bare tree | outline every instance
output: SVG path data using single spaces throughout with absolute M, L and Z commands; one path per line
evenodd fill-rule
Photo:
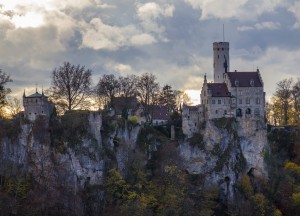
M 293 85 L 291 93 L 292 97 L 293 109 L 294 107 L 295 115 L 295 122 L 299 123 L 300 107 L 300 79 L 298 78 L 297 82 Z
M 91 78 L 91 70 L 84 67 L 86 66 L 77 65 L 73 65 L 68 62 L 64 62 L 63 66 L 54 69 L 52 73 L 52 85 L 50 88 L 50 96 L 51 98 L 61 110 L 65 111 L 66 110 L 71 110 L 84 107 L 88 102 L 88 98 L 90 94 Z
M 291 78 L 289 79 L 285 79 L 277 83 L 277 87 L 276 91 L 274 95 L 280 102 L 280 109 L 282 110 L 283 116 L 283 124 L 288 124 L 288 115 L 290 107 L 291 96 L 292 92 L 292 84 L 293 80 Z
M 179 110 L 183 103 L 184 104 L 189 105 L 193 104 L 191 102 L 190 96 L 189 98 L 188 94 L 183 91 L 179 90 L 174 90 L 175 99 L 176 103 L 176 108 Z
M 139 79 L 137 83 L 137 88 L 138 96 L 140 100 L 140 102 L 144 105 L 144 109 L 146 117 L 146 121 L 149 122 L 150 120 L 149 110 L 149 106 L 155 104 L 158 97 L 157 98 L 159 91 L 159 85 L 156 81 L 156 77 L 153 74 L 149 73 L 144 73 Z
M 3 107 L 8 104 L 7 103 L 6 97 L 11 91 L 11 89 L 10 88 L 6 88 L 5 86 L 8 82 L 12 82 L 12 78 L 11 80 L 9 75 L 8 75 L 0 69 L 0 117 L 3 113 L 2 112 Z
M 137 92 L 136 90 L 136 86 L 138 81 L 138 77 L 134 75 L 129 75 L 125 77 L 120 76 L 119 78 L 120 88 L 120 94 L 127 98 L 130 97 L 135 96 Z
M 10 117 L 14 117 L 15 116 L 22 111 L 22 104 L 20 99 L 13 97 L 8 97 L 7 99 L 7 103 L 8 113 Z
M 96 93 L 99 98 L 103 98 L 104 97 L 108 98 L 111 107 L 113 107 L 112 101 L 113 103 L 113 98 L 119 93 L 120 89 L 120 83 L 118 79 L 112 74 L 109 75 L 104 75 L 100 78 L 98 83 L 96 87 Z

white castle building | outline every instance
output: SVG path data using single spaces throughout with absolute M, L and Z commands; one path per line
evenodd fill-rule
M 50 102 L 48 101 L 48 97 L 43 94 L 45 93 L 40 94 L 36 89 L 36 93 L 32 94 L 33 95 L 27 96 L 25 95 L 25 91 L 24 89 L 23 99 L 24 113 L 27 118 L 32 121 L 34 121 L 39 115 L 46 116 L 51 117 L 49 116 L 53 113 L 54 107 L 54 105 Z
M 190 138 L 194 132 L 195 133 L 199 131 L 199 126 L 206 120 L 224 117 L 234 117 L 241 121 L 242 120 L 252 118 L 264 118 L 265 112 L 265 95 L 263 81 L 260 75 L 260 71 L 259 70 L 248 72 L 243 72 L 239 71 L 229 72 L 229 42 L 214 42 L 213 47 L 214 59 L 213 63 L 214 73 L 214 82 L 209 83 L 205 75 L 200 97 L 201 104 L 196 106 L 183 106 L 183 123 L 183 132 Z

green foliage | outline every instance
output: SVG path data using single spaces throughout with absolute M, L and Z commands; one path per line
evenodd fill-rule
M 260 216 L 265 216 L 266 214 L 267 200 L 263 194 L 259 193 L 255 194 L 252 198 L 252 201 L 254 208 L 255 215 Z
M 90 138 L 89 129 L 89 123 L 88 119 L 89 111 L 68 111 L 62 116 L 60 120 L 55 118 L 51 120 L 50 124 L 51 140 L 52 143 L 60 153 L 64 153 L 66 149 L 65 148 L 64 143 L 67 143 L 68 146 L 75 149 L 80 145 L 85 138 Z
M 233 126 L 235 121 L 235 118 L 229 118 L 221 117 L 223 118 L 219 118 L 213 119 L 213 121 L 216 127 L 220 128 L 221 129 L 225 129 L 229 131 L 232 131 L 233 130 Z
M 205 148 L 205 144 L 203 139 L 203 135 L 200 133 L 196 133 L 190 138 L 190 142 L 189 142 L 191 146 L 195 147 L 196 145 L 199 149 L 204 150 Z
M 289 162 L 287 161 L 284 166 L 285 169 L 299 175 L 300 173 L 300 165 L 296 164 L 297 163 Z
M 0 118 L 0 140 L 4 138 L 14 139 L 18 137 L 18 136 L 21 132 L 21 120 L 17 118 L 18 119 L 4 119 Z
M 134 115 L 135 116 L 131 116 L 129 120 L 131 120 L 129 121 L 135 125 L 137 125 L 138 121 L 138 117 Z
M 275 209 L 273 214 L 275 215 L 273 216 L 282 216 L 282 212 L 278 209 Z
M 21 199 L 23 199 L 27 198 L 29 190 L 32 188 L 31 181 L 31 177 L 28 173 L 26 176 L 19 179 L 7 178 L 5 181 L 4 190 L 8 193 L 17 197 Z
M 300 192 L 296 193 L 294 193 L 292 194 L 292 198 L 293 206 L 300 206 Z
M 253 196 L 254 192 L 250 179 L 248 175 L 243 175 L 240 180 L 239 183 L 239 187 L 242 192 L 245 196 L 245 197 L 249 199 L 250 198 Z
M 221 149 L 220 144 L 215 145 L 214 148 L 211 153 L 216 156 L 218 156 L 218 159 L 216 163 L 215 170 L 217 172 L 221 172 L 224 166 L 224 165 L 229 166 L 229 161 L 231 150 L 232 152 L 233 144 L 229 142 L 227 147 L 223 152 Z

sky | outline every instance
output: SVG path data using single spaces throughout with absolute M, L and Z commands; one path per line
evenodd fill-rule
M 121 0 L 0 0 L 0 68 L 11 76 L 13 82 L 9 84 L 14 96 L 21 98 L 24 88 L 28 94 L 34 93 L 36 87 L 47 89 L 51 83 L 51 73 L 53 69 L 62 65 L 65 61 L 86 66 L 93 71 L 93 80 L 94 86 L 103 74 L 112 74 L 124 76 L 131 74 L 139 75 L 146 72 L 153 73 L 161 85 L 169 84 L 175 89 L 184 90 L 190 93 L 194 103 L 199 103 L 199 95 L 205 73 L 210 82 L 213 78 L 213 56 L 212 43 L 224 40 L 230 42 L 230 71 L 252 71 L 259 68 L 263 80 L 267 98 L 270 98 L 275 91 L 277 82 L 286 78 L 298 79 L 300 72 L 300 1 L 296 0 L 159 0 L 153 1 Z

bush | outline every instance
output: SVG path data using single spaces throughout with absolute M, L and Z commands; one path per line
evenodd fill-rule
M 134 115 L 135 116 L 131 116 L 129 120 L 135 125 L 138 123 L 138 117 Z

